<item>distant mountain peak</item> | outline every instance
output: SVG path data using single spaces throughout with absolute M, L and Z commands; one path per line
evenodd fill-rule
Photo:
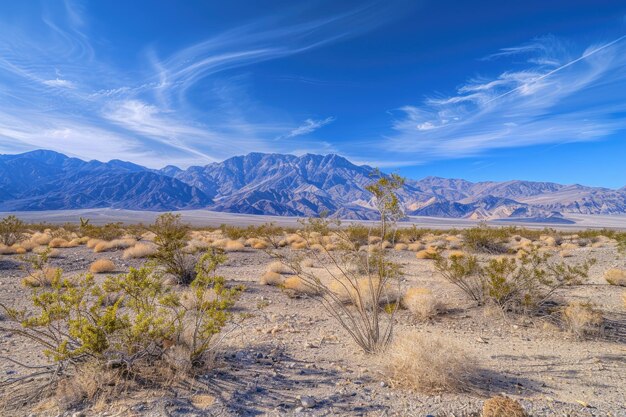
M 0 155 L 0 211 L 110 207 L 145 210 L 173 210 L 199 208 L 240 213 L 305 216 L 316 216 L 323 212 L 349 219 L 372 219 L 376 217 L 371 194 L 365 189 L 374 179 L 374 169 L 366 165 L 355 164 L 343 156 L 333 153 L 324 155 L 309 153 L 298 156 L 286 154 L 253 152 L 200 166 L 194 166 L 184 169 L 171 165 L 155 171 L 117 158 L 108 162 L 91 161 L 87 162 L 52 151 L 40 150 L 17 155 Z M 611 190 L 604 188 L 518 180 L 472 182 L 462 179 L 428 176 L 420 180 L 408 180 L 398 194 L 405 211 L 411 215 L 481 219 L 503 219 L 521 217 L 538 220 L 570 213 L 599 214 L 626 213 L 626 188 Z

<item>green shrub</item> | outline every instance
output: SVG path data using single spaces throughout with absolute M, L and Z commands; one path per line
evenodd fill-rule
M 0 220 L 0 242 L 7 246 L 11 246 L 19 242 L 24 239 L 25 226 L 24 222 L 18 219 L 15 215 L 10 215 Z
M 130 270 L 128 274 L 107 277 L 101 285 L 90 275 L 69 280 L 60 273 L 54 276 L 49 287 L 32 289 L 31 305 L 21 310 L 0 304 L 6 318 L 0 325 L 1 331 L 26 338 L 41 348 L 44 354 L 55 363 L 55 367 L 38 367 L 37 375 L 49 374 L 48 388 L 64 378 L 75 377 L 84 364 L 92 364 L 103 370 L 118 369 L 117 377 L 110 384 L 121 384 L 126 380 L 141 381 L 152 384 L 158 383 L 164 370 L 172 369 L 168 362 L 172 350 L 188 365 L 182 368 L 185 372 L 202 363 L 215 344 L 214 336 L 226 325 L 231 316 L 231 309 L 241 288 L 228 288 L 223 277 L 216 273 L 218 266 L 226 260 L 223 255 L 211 251 L 204 254 L 196 266 L 197 278 L 191 282 L 190 295 L 194 301 L 190 307 L 182 302 L 181 295 L 175 288 L 165 285 L 159 272 L 148 266 Z
M 500 254 L 507 253 L 508 249 L 505 244 L 505 241 L 510 235 L 508 230 L 500 228 L 493 228 L 489 227 L 485 224 L 482 224 L 477 227 L 466 229 L 463 232 L 465 246 L 472 251 L 491 254 Z
M 186 252 L 185 248 L 189 239 L 189 227 L 181 221 L 181 216 L 170 213 L 166 213 L 159 216 L 154 223 L 148 229 L 155 234 L 154 242 L 157 246 L 157 251 L 151 257 L 165 272 L 171 274 L 182 284 L 189 284 L 195 279 L 196 275 L 195 267 L 196 263 L 195 256 Z
M 91 238 L 103 240 L 108 241 L 121 238 L 125 233 L 122 223 L 108 223 L 101 226 L 97 226 L 93 225 L 88 222 L 82 221 L 80 227 L 80 232 L 83 236 L 87 236 Z

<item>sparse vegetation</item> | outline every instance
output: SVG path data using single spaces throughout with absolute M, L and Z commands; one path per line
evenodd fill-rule
M 148 229 L 155 234 L 154 242 L 157 247 L 156 252 L 150 257 L 167 273 L 171 274 L 182 284 L 190 284 L 195 278 L 196 273 L 195 268 L 196 260 L 194 255 L 186 252 L 185 249 L 188 241 L 189 227 L 181 222 L 180 215 L 175 215 L 170 213 L 166 213 L 159 216 L 153 225 Z
M 603 321 L 603 317 L 602 313 L 587 302 L 570 302 L 563 310 L 563 319 L 566 325 L 567 329 L 577 336 L 579 338 L 599 333 L 601 329 Z
M 519 402 L 510 398 L 502 396 L 497 396 L 489 399 L 484 402 L 482 413 L 482 417 L 527 417 L 527 414 Z
M 616 268 L 612 268 L 605 271 L 604 276 L 605 280 L 611 285 L 620 286 L 626 287 L 626 270 Z
M 113 272 L 117 269 L 114 262 L 108 259 L 99 259 L 95 261 L 90 265 L 89 272 L 95 274 Z
M 10 215 L 0 220 L 0 241 L 4 246 L 10 247 L 18 243 L 24 239 L 25 226 L 24 222 L 18 219 L 15 215 Z
M 397 336 L 394 342 L 385 354 L 383 359 L 386 374 L 393 385 L 427 393 L 456 392 L 466 390 L 472 377 L 477 373 L 476 360 L 472 358 L 459 346 L 454 341 L 434 336 L 430 334 L 424 335 L 414 331 L 410 331 Z

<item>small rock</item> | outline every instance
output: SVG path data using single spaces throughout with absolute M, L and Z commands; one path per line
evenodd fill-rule
M 300 402 L 303 408 L 312 408 L 316 406 L 316 402 L 314 398 L 309 396 L 303 396 L 300 398 Z
M 381 387 L 383 388 L 387 386 L 386 382 L 385 381 L 381 381 L 380 383 L 380 387 Z

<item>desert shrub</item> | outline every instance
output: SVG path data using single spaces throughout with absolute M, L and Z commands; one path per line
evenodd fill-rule
M 434 267 L 446 280 L 460 289 L 472 300 L 481 305 L 485 302 L 485 288 L 484 277 L 482 276 L 480 264 L 475 256 L 451 256 L 448 258 L 441 256 L 436 256 Z
M 570 302 L 562 311 L 563 320 L 567 329 L 578 337 L 583 338 L 588 335 L 597 334 L 601 329 L 603 321 L 603 316 L 601 312 L 593 307 L 593 305 L 587 302 Z
M 508 249 L 506 245 L 506 239 L 510 236 L 510 231 L 506 229 L 489 227 L 485 224 L 482 224 L 477 227 L 467 229 L 462 232 L 464 239 L 464 243 L 471 251 L 493 254 L 500 254 L 507 253 Z
M 420 320 L 427 320 L 432 318 L 444 311 L 446 307 L 431 293 L 433 292 L 426 288 L 409 288 L 407 290 L 402 298 L 402 306 L 411 312 L 414 317 Z
M 28 339 L 36 345 L 56 366 L 38 367 L 35 376 L 47 376 L 44 386 L 36 391 L 40 396 L 63 388 L 62 384 L 71 381 L 87 366 L 93 366 L 105 373 L 111 371 L 117 373 L 110 381 L 114 386 L 128 384 L 129 380 L 137 384 L 152 384 L 161 382 L 162 371 L 171 369 L 170 355 L 175 349 L 189 366 L 177 368 L 187 371 L 202 364 L 215 345 L 214 337 L 226 324 L 240 288 L 228 288 L 223 277 L 216 274 L 217 267 L 224 262 L 224 256 L 213 252 L 206 252 L 196 265 L 196 278 L 191 283 L 189 296 L 194 298 L 193 309 L 184 306 L 177 291 L 163 284 L 162 276 L 151 267 L 132 268 L 128 274 L 109 277 L 100 285 L 89 275 L 71 281 L 63 278 L 62 273 L 56 274 L 49 287 L 32 289 L 32 305 L 22 310 L 0 305 L 7 319 L 0 324 L 1 331 Z M 30 378 L 18 378 L 16 382 L 24 381 L 28 382 Z M 105 302 L 110 298 L 116 301 Z
M 89 272 L 96 274 L 101 273 L 114 272 L 116 269 L 116 267 L 112 260 L 106 259 L 98 259 L 91 264 L 89 268 Z
M 303 242 L 301 254 L 277 252 L 271 253 L 296 273 L 304 286 L 308 287 L 325 309 L 366 353 L 375 353 L 384 350 L 391 341 L 394 314 L 399 304 L 399 296 L 390 297 L 400 291 L 390 291 L 391 287 L 399 285 L 399 279 L 402 274 L 401 267 L 389 260 L 382 246 L 382 240 L 369 246 L 369 251 L 359 251 L 361 246 L 368 243 L 370 236 L 385 236 L 389 233 L 393 234 L 397 220 L 403 216 L 395 191 L 402 186 L 403 180 L 395 175 L 390 176 L 381 176 L 367 188 L 374 196 L 376 207 L 380 215 L 380 220 L 376 226 L 366 230 L 359 226 L 335 229 L 332 234 L 334 242 L 331 250 L 326 246 L 321 246 L 321 251 L 310 247 L 319 243 L 323 231 L 332 229 L 333 222 L 325 218 L 313 219 L 302 223 L 302 229 L 294 236 L 288 236 L 287 241 L 291 244 Z M 304 269 L 300 261 L 311 258 L 320 266 L 319 270 Z M 322 270 L 328 274 L 328 279 L 319 277 Z
M 612 268 L 605 271 L 604 276 L 605 280 L 611 285 L 622 286 L 626 287 L 626 271 L 616 268 Z
M 26 272 L 26 276 L 22 281 L 23 285 L 34 288 L 37 287 L 50 287 L 52 283 L 60 279 L 63 271 L 59 268 L 53 267 L 49 265 L 50 256 L 53 250 L 47 248 L 39 254 L 24 257 L 23 259 L 25 263 L 21 268 Z
M 383 360 L 385 372 L 392 385 L 428 393 L 457 392 L 467 389 L 469 380 L 476 374 L 475 361 L 463 349 L 451 340 L 438 337 L 431 334 L 423 335 L 414 330 L 398 335 L 385 354 Z
M 9 215 L 0 221 L 0 242 L 4 245 L 10 247 L 24 239 L 25 227 L 25 223 L 13 215 Z
M 481 265 L 477 258 L 473 256 L 460 257 L 456 256 L 447 259 L 440 256 L 435 260 L 435 268 L 446 280 L 460 288 L 468 297 L 479 304 L 483 304 L 487 300 L 494 302 L 505 310 L 525 311 L 531 313 L 539 310 L 547 304 L 553 302 L 552 298 L 556 292 L 564 287 L 583 283 L 588 276 L 589 267 L 594 264 L 595 260 L 591 259 L 575 265 L 570 265 L 562 261 L 552 261 L 550 253 L 541 253 L 536 248 L 529 253 L 524 253 L 518 258 L 509 258 L 505 257 L 489 260 L 485 265 Z
M 83 224 L 81 222 L 80 231 L 83 236 L 87 236 L 94 239 L 98 239 L 106 241 L 109 241 L 122 238 L 125 233 L 122 223 L 108 223 L 101 226 L 96 226 L 91 224 L 87 223 Z
M 156 252 L 150 257 L 168 273 L 173 275 L 181 284 L 189 284 L 194 280 L 196 275 L 195 268 L 196 261 L 195 256 L 186 252 L 185 248 L 189 239 L 189 227 L 181 222 L 180 215 L 175 215 L 171 213 L 166 213 L 159 216 L 153 225 L 148 228 L 155 234 L 154 242 L 157 247 Z
M 504 396 L 495 396 L 485 401 L 483 405 L 482 417 L 526 417 L 528 416 L 524 409 L 518 401 Z
M 589 268 L 594 264 L 595 260 L 587 260 L 578 264 L 570 265 L 562 261 L 551 261 L 551 254 L 534 251 L 518 259 L 510 258 L 492 259 L 482 270 L 486 287 L 486 292 L 490 300 L 494 301 L 505 310 L 512 310 L 523 311 L 532 313 L 539 310 L 547 304 L 553 302 L 553 297 L 556 292 L 564 287 L 582 284 L 588 277 Z

